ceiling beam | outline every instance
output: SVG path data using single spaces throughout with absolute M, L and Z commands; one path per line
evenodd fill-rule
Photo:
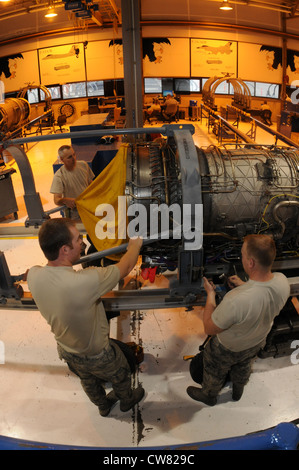
M 102 16 L 99 11 L 95 11 L 92 15 L 92 17 L 91 17 L 94 22 L 99 26 L 103 26 L 104 23 L 103 20 Z
M 297 0 L 294 5 L 293 5 L 291 9 L 290 18 L 295 18 L 293 17 L 298 16 L 297 14 L 296 16 L 296 11 L 298 7 L 299 3 L 299 0 Z
M 109 0 L 110 6 L 114 13 L 117 18 L 118 23 L 121 24 L 122 22 L 122 18 L 121 9 L 119 9 L 116 5 L 114 0 Z
M 18 9 L 12 10 L 9 12 L 0 13 L 0 21 L 1 21 L 13 18 L 19 16 L 27 14 L 34 13 L 41 11 L 48 10 L 49 6 L 49 2 L 48 1 L 46 2 L 42 2 L 36 5 L 29 6 L 20 8 Z M 64 7 L 64 2 L 56 2 L 52 5 L 56 8 Z

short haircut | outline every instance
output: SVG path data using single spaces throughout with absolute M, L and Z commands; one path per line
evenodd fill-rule
M 72 247 L 72 239 L 73 237 L 69 227 L 75 226 L 75 222 L 73 220 L 66 218 L 54 218 L 48 220 L 43 223 L 39 231 L 39 243 L 42 250 L 45 256 L 49 261 L 53 261 L 57 259 L 59 255 L 59 251 L 62 246 L 67 245 Z
M 271 268 L 276 256 L 276 248 L 274 240 L 270 236 L 266 235 L 258 234 L 249 234 L 244 239 L 244 243 L 246 243 L 246 247 L 247 253 L 249 257 L 253 257 L 262 267 L 267 268 Z
M 60 158 L 64 155 L 62 155 L 64 151 L 65 150 L 70 150 L 72 147 L 69 145 L 65 145 L 61 146 L 58 150 L 58 154 Z

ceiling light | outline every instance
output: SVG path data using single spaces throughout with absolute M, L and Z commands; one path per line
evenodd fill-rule
M 45 15 L 46 18 L 51 18 L 57 16 L 57 13 L 55 11 L 55 6 L 54 8 L 53 0 L 49 0 L 47 13 Z
M 54 7 L 49 7 L 46 14 L 45 15 L 46 18 L 51 18 L 57 16 L 57 12 L 56 14 Z
M 233 9 L 231 5 L 229 4 L 228 0 L 223 0 L 223 2 L 221 6 L 219 8 L 222 10 L 231 10 Z

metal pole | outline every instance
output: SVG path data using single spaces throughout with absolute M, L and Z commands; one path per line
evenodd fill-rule
M 126 127 L 131 128 L 143 127 L 143 85 L 142 62 L 142 44 L 140 22 L 140 0 L 122 0 L 121 4 L 122 14 L 122 27 L 123 47 L 124 69 L 125 106 L 126 108 Z
M 282 81 L 280 98 L 281 108 L 281 112 L 283 111 L 286 97 L 286 80 L 287 70 L 286 72 L 287 66 L 287 40 L 285 36 L 284 36 L 282 42 L 283 40 L 282 53 Z M 285 13 L 281 13 L 282 27 L 284 34 L 286 30 L 286 17 Z
M 18 145 L 33 142 L 38 142 L 42 141 L 55 140 L 79 138 L 83 138 L 95 136 L 119 135 L 134 134 L 144 134 L 159 133 L 163 135 L 168 136 L 173 135 L 173 131 L 178 129 L 187 130 L 194 134 L 195 130 L 193 124 L 186 124 L 182 125 L 176 124 L 172 124 L 170 125 L 164 125 L 161 127 L 155 127 L 127 129 L 102 129 L 98 130 L 82 131 L 59 134 L 51 134 L 27 137 L 17 138 L 5 141 L 0 142 L 0 147 L 7 148 L 12 145 Z
M 124 243 L 124 244 L 94 253 L 81 257 L 78 261 L 73 264 L 75 265 L 80 264 L 85 262 L 92 261 L 96 259 L 99 259 L 110 256 L 114 254 L 122 253 L 126 251 L 129 243 Z M 163 232 L 153 236 L 150 238 L 143 238 L 143 246 L 145 246 L 161 240 L 169 238 L 173 235 L 173 231 Z M 176 234 L 181 233 L 182 229 L 181 225 L 176 228 Z

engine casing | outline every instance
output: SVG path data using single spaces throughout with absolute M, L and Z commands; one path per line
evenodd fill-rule
M 203 204 L 203 247 L 206 258 L 230 259 L 236 248 L 241 246 L 243 237 L 250 233 L 262 233 L 271 235 L 275 239 L 279 255 L 289 257 L 297 257 L 299 241 L 299 192 L 298 188 L 299 170 L 299 151 L 285 147 L 243 147 L 230 149 L 211 146 L 207 148 L 196 148 L 201 178 L 201 192 L 193 204 Z M 180 160 L 174 139 L 168 139 L 167 144 L 158 142 L 133 146 L 128 159 L 126 192 L 128 205 L 138 202 L 147 208 L 148 220 L 150 220 L 151 204 L 184 204 L 182 185 L 182 174 L 185 170 L 180 167 Z M 164 240 L 144 249 L 144 253 L 150 258 L 152 264 L 176 264 L 179 240 Z

